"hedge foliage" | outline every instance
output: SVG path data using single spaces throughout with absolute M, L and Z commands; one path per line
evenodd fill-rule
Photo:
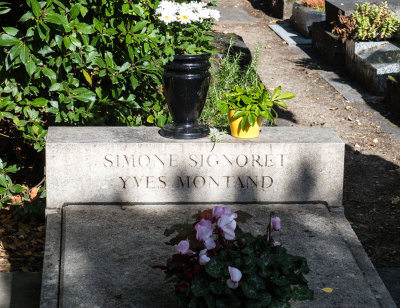
M 0 35 L 0 117 L 2 125 L 6 124 L 18 130 L 21 135 L 39 151 L 43 149 L 48 125 L 141 125 L 147 123 L 154 123 L 161 126 L 169 119 L 164 109 L 161 83 L 162 65 L 174 56 L 172 48 L 165 45 L 164 37 L 157 27 L 154 12 L 157 2 L 153 0 L 49 0 L 45 1 L 27 0 L 25 5 L 28 9 L 15 26 L 4 27 Z M 12 10 L 5 15 L 16 13 Z

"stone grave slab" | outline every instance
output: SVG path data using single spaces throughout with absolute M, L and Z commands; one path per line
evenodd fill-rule
M 240 209 L 253 216 L 241 228 L 256 233 L 265 232 L 268 214 L 273 211 L 282 218 L 282 230 L 276 239 L 282 242 L 291 252 L 308 258 L 311 271 L 309 278 L 311 288 L 315 291 L 316 301 L 295 303 L 292 307 L 395 307 L 391 298 L 346 219 L 341 205 L 343 180 L 344 144 L 330 128 L 276 127 L 262 129 L 259 139 L 241 140 L 225 135 L 215 144 L 207 138 L 192 140 L 171 140 L 158 136 L 158 128 L 128 127 L 53 127 L 49 129 L 46 150 L 47 204 L 46 213 L 46 244 L 42 280 L 41 307 L 175 307 L 172 287 L 164 282 L 163 272 L 151 267 L 162 264 L 174 251 L 173 247 L 165 245 L 164 230 L 176 223 L 193 223 L 192 216 L 201 210 L 217 205 L 230 205 L 235 211 Z M 325 293 L 320 290 L 325 287 L 333 288 L 334 293 Z
M 311 37 L 312 31 L 312 27 L 313 23 L 317 22 L 321 22 L 325 21 L 326 17 L 324 12 L 320 12 L 313 9 L 309 7 L 305 7 L 302 3 L 295 2 L 293 6 L 293 13 L 291 17 L 291 23 L 293 27 L 305 37 Z
M 270 24 L 269 27 L 282 39 L 289 45 L 293 46 L 294 45 L 311 45 L 311 41 L 312 42 L 310 38 L 306 38 L 301 35 L 289 24 L 283 23 L 279 23 L 281 24 Z
M 343 181 L 344 144 L 330 128 L 292 127 L 275 127 L 263 128 L 259 137 L 255 139 L 241 140 L 225 134 L 220 142 L 214 143 L 207 138 L 186 141 L 166 139 L 158 134 L 158 128 L 108 127 L 51 127 L 47 137 L 46 157 L 47 209 L 61 208 L 63 204 L 78 203 L 119 203 L 218 202 L 294 202 L 325 201 L 331 206 L 341 206 Z
M 378 42 L 362 42 L 346 41 L 346 67 L 355 78 L 374 93 L 380 95 L 385 94 L 387 86 L 387 77 L 390 75 L 395 75 L 400 74 L 400 45 L 397 43 L 393 43 L 388 41 Z
M 53 285 L 60 307 L 176 307 L 172 285 L 165 283 L 162 271 L 151 266 L 163 264 L 174 251 L 174 247 L 163 244 L 168 239 L 163 234 L 165 229 L 170 227 L 175 223 L 193 223 L 192 216 L 202 210 L 211 208 L 211 205 L 198 204 L 180 205 L 140 205 L 130 206 L 108 205 L 93 205 L 65 206 L 61 212 L 50 214 L 60 218 L 51 220 L 53 226 L 48 226 L 49 230 L 59 229 L 62 234 L 59 241 L 53 241 L 54 264 L 45 259 L 44 270 L 55 267 L 59 270 L 59 282 L 54 279 L 46 280 L 46 272 L 43 278 L 48 287 L 42 291 L 42 307 L 58 307 L 47 300 L 50 286 Z M 342 209 L 333 211 L 323 204 L 230 204 L 233 211 L 242 210 L 253 217 L 245 223 L 240 223 L 241 229 L 257 234 L 262 234 L 265 230 L 268 216 L 271 211 L 280 216 L 282 223 L 281 232 L 275 234 L 275 239 L 283 243 L 291 253 L 307 257 L 311 272 L 307 276 L 311 288 L 315 293 L 315 301 L 294 302 L 292 307 L 395 307 L 394 303 L 366 255 L 347 221 L 344 217 Z M 325 293 L 320 289 L 327 287 L 333 288 L 333 293 Z M 46 251 L 51 243 L 47 242 Z

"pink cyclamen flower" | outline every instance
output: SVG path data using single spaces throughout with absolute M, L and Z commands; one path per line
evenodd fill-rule
M 213 238 L 209 237 L 211 238 L 206 239 L 204 242 L 205 245 L 207 250 L 211 250 L 215 248 L 216 246 L 216 244 Z
M 240 279 L 242 278 L 242 274 L 241 271 L 236 268 L 232 267 L 229 266 L 228 268 L 230 276 L 230 277 L 231 278 L 226 281 L 228 286 L 233 289 L 235 289 L 238 287 Z
M 204 265 L 210 261 L 210 259 L 207 255 L 207 249 L 204 249 L 200 251 L 199 256 L 199 261 L 200 265 Z
M 211 236 L 213 232 L 211 221 L 209 220 L 202 219 L 200 222 L 195 225 L 195 230 L 197 231 L 196 235 L 196 239 L 203 243 L 205 243 Z
M 178 250 L 179 254 L 184 255 L 186 254 L 191 255 L 195 253 L 193 251 L 189 249 L 189 242 L 186 240 L 182 240 L 177 245 L 173 246 Z
M 271 219 L 271 225 L 272 231 L 280 231 L 280 219 L 279 217 L 275 217 Z
M 216 220 L 223 215 L 230 215 L 231 213 L 231 209 L 228 207 L 215 206 L 212 211 L 213 216 Z
M 222 231 L 223 231 L 225 239 L 229 240 L 233 240 L 235 239 L 235 235 L 234 231 L 236 227 L 236 221 L 233 219 L 237 218 L 237 213 L 232 213 L 234 214 L 227 215 L 223 215 L 219 218 L 217 222 L 218 228 Z

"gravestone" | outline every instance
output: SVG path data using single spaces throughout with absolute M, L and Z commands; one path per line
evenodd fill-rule
M 387 85 L 387 77 L 390 75 L 396 75 L 400 74 L 400 47 L 398 44 L 387 41 L 377 42 L 362 42 L 346 41 L 346 67 L 350 73 L 368 89 L 373 93 L 379 95 L 383 95 L 386 93 Z
M 293 12 L 291 18 L 291 23 L 296 30 L 305 37 L 311 37 L 313 23 L 325 21 L 326 17 L 324 12 L 321 12 L 305 6 L 302 3 L 296 2 L 293 5 Z
M 47 208 L 46 246 L 43 273 L 41 307 L 176 307 L 172 285 L 165 282 L 163 272 L 151 267 L 163 264 L 174 251 L 173 247 L 165 245 L 164 231 L 176 223 L 193 223 L 193 215 L 215 205 L 228 204 L 234 211 L 241 210 L 252 218 L 241 225 L 242 229 L 259 234 L 264 233 L 269 213 L 273 211 L 282 218 L 282 226 L 279 239 L 293 253 L 307 257 L 311 271 L 308 278 L 316 296 L 316 301 L 294 303 L 292 307 L 342 307 L 346 305 L 353 307 L 396 307 L 344 216 L 341 204 L 343 178 L 344 144 L 330 129 L 301 127 L 264 128 L 256 140 L 240 140 L 224 135 L 221 142 L 213 143 L 206 138 L 187 141 L 166 139 L 159 136 L 157 128 L 104 127 L 58 128 L 49 128 L 46 150 Z M 325 286 L 336 290 L 331 294 L 321 292 Z

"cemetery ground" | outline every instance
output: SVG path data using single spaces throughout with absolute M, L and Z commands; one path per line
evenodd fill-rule
M 331 127 L 346 144 L 344 191 L 343 203 L 346 216 L 376 268 L 400 267 L 400 227 L 398 223 L 400 215 L 400 142 L 400 117 L 388 113 L 383 100 L 378 98 L 368 102 L 362 101 L 350 103 L 327 83 L 318 73 L 325 70 L 335 70 L 335 67 L 328 67 L 312 52 L 311 47 L 288 47 L 267 25 L 277 21 L 263 13 L 261 3 L 236 0 L 219 0 L 218 6 L 228 13 L 217 25 L 216 30 L 227 33 L 235 33 L 241 36 L 248 47 L 253 51 L 259 41 L 261 48 L 258 72 L 266 88 L 274 88 L 281 85 L 284 91 L 296 93 L 296 98 L 290 102 L 288 111 L 282 112 L 278 125 Z M 18 221 L 13 219 L 13 213 L 7 209 L 2 209 L 0 215 L 0 272 L 18 271 L 41 272 L 44 244 L 44 217 L 38 215 L 33 221 Z M 24 171 L 26 187 L 32 188 L 42 180 L 35 172 L 43 163 L 43 158 L 39 157 L 37 161 L 33 162 L 31 168 Z M 21 149 L 21 156 L 15 159 L 31 159 L 30 154 Z M 10 146 L 19 147 L 18 143 Z M 36 199 L 33 192 L 31 199 Z

